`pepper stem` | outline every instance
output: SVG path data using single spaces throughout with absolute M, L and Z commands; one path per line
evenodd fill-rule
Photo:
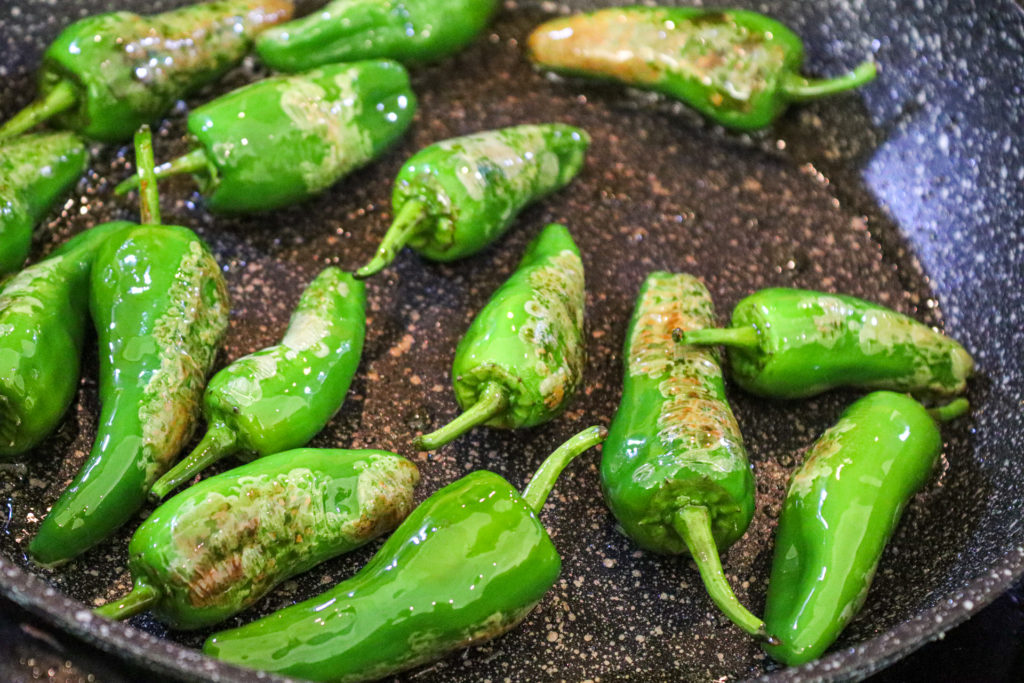
M 710 515 L 706 507 L 690 505 L 678 510 L 673 519 L 673 526 L 682 538 L 696 563 L 706 589 L 712 600 L 729 619 L 747 633 L 771 641 L 766 634 L 764 622 L 748 611 L 739 601 L 725 577 L 718 551 L 712 532 Z
M 509 405 L 508 393 L 504 386 L 496 382 L 488 382 L 480 393 L 475 404 L 446 425 L 428 434 L 421 435 L 414 440 L 413 445 L 419 450 L 434 450 L 462 435 L 474 427 L 483 423 L 504 411 Z
M 157 180 L 176 175 L 191 173 L 209 172 L 209 168 L 206 153 L 201 147 L 154 168 L 154 175 Z M 114 194 L 120 196 L 140 186 L 140 179 L 138 174 L 134 174 L 114 187 Z
M 708 328 L 686 331 L 676 328 L 672 333 L 673 340 L 684 345 L 698 345 L 702 346 L 723 345 L 730 347 L 735 347 L 755 349 L 759 343 L 759 334 L 757 329 L 751 326 L 723 328 Z
M 852 71 L 839 77 L 828 79 L 809 79 L 795 73 L 788 73 L 783 78 L 781 89 L 790 101 L 805 101 L 857 88 L 873 80 L 878 72 L 875 62 L 865 61 Z
M 151 131 L 149 125 L 144 125 L 134 134 L 134 143 L 136 155 L 136 164 L 140 179 L 140 205 L 141 223 L 145 225 L 158 225 L 161 219 L 160 214 L 158 190 L 154 170 L 154 160 Z
M 960 397 L 945 405 L 929 409 L 928 411 L 932 418 L 937 422 L 947 422 L 957 418 L 967 413 L 970 407 L 969 401 L 966 398 Z
M 523 492 L 522 498 L 536 513 L 540 513 L 559 475 L 570 462 L 585 451 L 604 441 L 609 431 L 604 426 L 592 426 L 578 433 L 565 442 L 544 460 Z
M 160 599 L 161 595 L 160 591 L 148 584 L 136 582 L 132 590 L 121 599 L 112 601 L 93 610 L 94 614 L 111 620 L 123 620 L 145 611 Z
M 61 81 L 42 98 L 36 100 L 20 111 L 0 128 L 0 139 L 10 138 L 24 132 L 75 105 L 78 97 L 72 84 L 67 81 Z
M 428 208 L 422 201 L 412 200 L 405 203 L 398 212 L 396 216 L 381 242 L 373 258 L 365 265 L 355 272 L 354 277 L 358 279 L 365 279 L 378 272 L 390 264 L 412 236 L 419 230 L 422 223 L 429 214 Z
M 158 501 L 162 499 L 172 490 L 176 488 L 199 472 L 216 462 L 225 456 L 236 451 L 236 434 L 224 424 L 218 424 L 211 427 L 197 446 L 187 457 L 178 463 L 155 482 L 149 493 L 151 499 Z

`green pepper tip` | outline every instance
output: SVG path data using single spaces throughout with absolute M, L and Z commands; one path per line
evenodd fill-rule
M 157 225 L 161 222 L 158 193 L 154 168 L 154 160 L 151 130 L 149 124 L 143 124 L 135 134 L 134 142 L 139 180 L 141 223 L 147 225 Z
M 731 347 L 748 348 L 757 348 L 759 341 L 758 330 L 751 326 L 729 328 L 705 328 L 686 331 L 677 328 L 672 331 L 672 339 L 678 343 L 685 345 L 695 345 L 702 346 L 723 345 Z
M 570 462 L 584 452 L 604 441 L 608 433 L 608 428 L 599 425 L 587 428 L 578 433 L 559 446 L 540 466 L 523 492 L 522 498 L 536 513 L 540 513 L 559 475 Z
M 424 220 L 430 213 L 425 203 L 417 200 L 407 202 L 400 208 L 371 260 L 353 274 L 358 279 L 365 279 L 387 267 L 409 240 L 421 227 Z
M 795 73 L 788 73 L 782 78 L 781 89 L 790 101 L 803 101 L 817 98 L 854 89 L 871 82 L 876 76 L 878 71 L 877 66 L 873 61 L 867 60 L 846 74 L 834 78 L 824 79 L 810 79 Z
M 119 599 L 114 600 L 94 609 L 93 614 L 112 620 L 122 620 L 143 612 L 160 599 L 161 592 L 149 584 L 138 582 L 127 595 Z
M 66 81 L 61 81 L 44 96 L 33 102 L 17 113 L 0 128 L 0 140 L 16 136 L 68 109 L 76 104 L 78 97 L 72 84 Z
M 943 406 L 939 406 L 929 409 L 928 412 L 936 422 L 948 422 L 962 416 L 968 412 L 970 408 L 970 404 L 967 398 L 960 397 Z
M 508 392 L 506 388 L 497 382 L 487 382 L 479 393 L 477 402 L 446 425 L 430 433 L 418 436 L 412 443 L 419 451 L 434 450 L 446 444 L 462 435 L 474 427 L 484 423 L 507 409 L 509 402 Z
M 233 431 L 224 424 L 212 425 L 198 445 L 186 458 L 179 462 L 155 482 L 149 492 L 150 499 L 156 502 L 162 499 L 171 491 L 195 475 L 227 455 L 236 451 L 237 440 Z

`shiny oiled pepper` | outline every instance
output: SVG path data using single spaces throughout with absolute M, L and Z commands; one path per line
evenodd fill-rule
M 457 401 L 465 412 L 444 427 L 416 439 L 415 446 L 424 450 L 436 449 L 480 424 L 506 429 L 535 426 L 551 420 L 564 410 L 582 381 L 586 350 L 583 332 L 585 299 L 583 266 L 578 249 L 565 226 L 551 224 L 529 245 L 517 270 L 495 293 L 473 321 L 457 348 L 451 372 Z
M 876 66 L 867 61 L 850 73 L 833 79 L 811 80 L 798 74 L 803 61 L 803 47 L 799 37 L 779 22 L 751 11 L 656 7 L 619 7 L 551 20 L 537 28 L 528 38 L 529 57 L 538 65 L 566 74 L 599 77 L 663 93 L 685 102 L 709 118 L 734 129 L 754 129 L 767 126 L 793 101 L 803 101 L 859 87 L 875 78 Z
M 95 610 L 99 615 L 120 620 L 149 609 L 173 628 L 190 629 L 212 625 L 250 606 L 284 580 L 337 555 L 348 552 L 395 528 L 413 507 L 413 490 L 420 476 L 415 465 L 400 456 L 383 451 L 298 449 L 279 453 L 200 482 L 162 505 L 137 529 L 129 545 L 129 566 L 135 581 L 130 594 Z
M 35 560 L 46 566 L 69 560 L 101 541 L 128 520 L 143 504 L 150 486 L 168 467 L 190 437 L 198 414 L 204 383 L 227 327 L 228 305 L 226 287 L 221 270 L 205 244 L 192 231 L 182 227 L 160 225 L 151 175 L 152 157 L 148 128 L 136 141 L 139 166 L 147 168 L 142 210 L 144 224 L 124 231 L 102 245 L 92 266 L 89 305 L 100 348 L 99 394 L 102 407 L 94 447 L 76 477 L 48 513 L 28 549 Z
M 0 275 L 20 268 L 28 255 L 33 229 L 59 198 L 76 183 L 88 164 L 89 157 L 86 145 L 77 135 L 64 132 L 27 135 L 0 143 Z
M 973 360 L 959 343 L 908 317 L 878 305 L 849 296 L 783 288 L 763 289 L 740 301 L 733 311 L 730 328 L 696 330 L 680 337 L 683 344 L 727 345 L 733 378 L 742 388 L 759 395 L 778 398 L 797 398 L 811 396 L 839 386 L 887 389 L 942 396 L 962 393 L 973 368 Z
M 621 405 L 610 427 L 600 466 L 605 499 L 627 536 L 646 549 L 665 554 L 690 553 L 715 604 L 738 626 L 750 634 L 765 636 L 764 623 L 741 605 L 724 576 L 719 553 L 741 537 L 750 523 L 754 508 L 754 480 L 738 426 L 726 399 L 721 369 L 713 351 L 694 347 L 679 347 L 672 339 L 673 329 L 699 329 L 714 324 L 713 304 L 705 286 L 691 275 L 654 272 L 645 279 L 627 333 L 624 353 L 625 379 Z
M 70 403 L 78 386 L 80 357 L 88 318 L 88 288 L 90 269 L 100 245 L 111 235 L 133 225 L 127 221 L 100 225 L 73 238 L 46 259 L 23 270 L 8 280 L 0 291 L 0 459 L 20 454 L 34 447 L 56 428 Z
M 944 421 L 959 416 L 969 408 L 966 399 L 958 399 L 945 407 L 929 411 L 908 396 L 885 391 L 872 393 L 850 406 L 835 425 L 826 431 L 808 452 L 805 462 L 792 476 L 776 534 L 774 557 L 764 617 L 769 629 L 782 643 L 765 648 L 773 658 L 790 665 L 800 665 L 821 655 L 862 607 L 883 550 L 898 523 L 907 501 L 930 479 L 943 443 L 935 420 Z
M 413 118 L 416 102 L 405 69 L 398 63 L 383 60 L 325 66 L 305 74 L 267 79 L 238 89 L 192 111 L 186 124 L 196 146 L 191 152 L 156 168 L 157 178 L 183 173 L 194 173 L 210 210 L 230 212 L 265 211 L 298 202 L 321 192 L 353 170 L 376 158 L 404 132 Z M 117 187 L 119 195 L 138 185 L 138 178 L 133 176 Z
M 488 24 L 499 4 L 498 0 L 335 0 L 310 15 L 269 30 L 258 39 L 256 49 L 263 61 L 274 69 L 293 72 L 328 63 L 377 58 L 389 58 L 408 64 L 438 60 L 456 53 L 472 42 Z
M 152 486 L 151 496 L 159 499 L 201 470 L 228 454 L 235 453 L 249 459 L 269 455 L 304 445 L 323 428 L 341 407 L 360 360 L 365 332 L 365 285 L 336 267 L 328 267 L 306 288 L 290 321 L 286 335 L 279 344 L 238 359 L 215 375 L 207 386 L 203 401 L 208 430 L 204 438 L 188 457 L 177 464 Z
M 545 461 L 521 496 L 505 479 L 488 471 L 476 471 L 438 491 L 415 509 L 360 572 L 319 596 L 277 612 L 243 627 L 214 634 L 205 643 L 204 653 L 246 667 L 317 681 L 361 681 L 380 678 L 439 658 L 452 651 L 485 642 L 513 628 L 526 617 L 557 579 L 562 561 L 538 516 L 559 473 L 572 458 L 603 440 L 606 430 L 591 426 L 565 443 Z
M 442 141 L 422 149 L 405 163 L 399 173 L 393 190 L 392 205 L 395 217 L 373 259 L 355 274 L 362 279 L 378 272 L 393 261 L 399 250 L 407 244 L 420 255 L 435 261 L 452 261 L 480 251 L 502 235 L 520 211 L 528 204 L 567 185 L 582 167 L 590 139 L 585 131 L 565 124 L 541 124 L 516 126 Z
M 256 35 L 272 25 L 290 19 L 293 9 L 291 0 L 222 0 L 186 7 L 146 17 L 127 12 L 112 12 L 85 18 L 64 29 L 45 52 L 39 79 L 39 98 L 0 128 L 0 138 L 16 135 L 49 118 L 60 128 L 70 129 L 97 140 L 115 142 L 129 138 L 140 125 L 153 122 L 166 113 L 176 101 L 219 77 L 249 53 Z

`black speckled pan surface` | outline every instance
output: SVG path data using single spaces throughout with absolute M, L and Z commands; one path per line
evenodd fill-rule
M 690 561 L 640 553 L 617 531 L 600 497 L 595 457 L 583 458 L 564 474 L 543 516 L 565 561 L 562 578 L 520 629 L 486 646 L 455 655 L 401 680 L 442 681 L 833 679 L 861 678 L 942 633 L 993 599 L 1024 569 L 1024 132 L 1024 13 L 1012 2 L 865 0 L 735 2 L 773 15 L 794 27 L 808 45 L 807 73 L 836 74 L 872 53 L 882 69 L 877 81 L 858 93 L 793 109 L 763 135 L 728 134 L 662 98 L 540 75 L 527 66 L 520 47 L 531 27 L 553 14 L 611 2 L 507 3 L 492 29 L 464 54 L 413 73 L 421 107 L 410 132 L 392 152 L 309 203 L 263 216 L 224 219 L 209 216 L 187 179 L 163 184 L 164 220 L 193 227 L 210 243 L 225 269 L 234 305 L 223 362 L 277 340 L 301 289 L 326 263 L 353 269 L 368 258 L 390 219 L 390 180 L 412 151 L 442 138 L 515 123 L 557 120 L 584 126 L 595 138 L 585 171 L 569 188 L 528 210 L 497 246 L 464 262 L 442 266 L 422 262 L 408 252 L 370 285 L 370 325 L 361 371 L 340 414 L 312 445 L 388 448 L 415 458 L 424 476 L 418 499 L 474 468 L 492 469 L 521 486 L 549 449 L 588 423 L 607 423 L 618 404 L 623 333 L 640 280 L 653 268 L 693 271 L 706 281 L 724 318 L 738 298 L 767 285 L 788 285 L 848 293 L 878 301 L 949 331 L 973 353 L 980 371 L 971 384 L 972 417 L 947 427 L 943 472 L 910 506 L 882 562 L 865 608 L 826 657 L 799 670 L 781 670 L 715 612 Z M 448 368 L 457 339 L 494 288 L 510 273 L 529 239 L 549 221 L 566 222 L 581 247 L 587 271 L 590 362 L 584 391 L 563 417 L 544 427 L 516 433 L 478 430 L 428 459 L 411 451 L 410 440 L 420 429 L 455 415 Z M 90 448 L 97 408 L 94 352 L 88 354 L 79 398 L 60 430 L 20 464 L 0 470 L 0 591 L 71 631 L 163 674 L 189 679 L 252 680 L 252 674 L 204 658 L 195 649 L 207 634 L 170 632 L 144 615 L 120 626 L 92 618 L 88 608 L 127 591 L 126 546 L 134 525 L 68 566 L 53 572 L 34 567 L 23 554 L 29 539 Z M 788 474 L 809 444 L 857 394 L 838 392 L 795 403 L 756 401 L 733 387 L 731 395 L 758 476 L 757 513 L 748 534 L 724 556 L 727 571 L 742 600 L 758 612 L 763 606 L 774 526 Z M 29 0 L 0 6 L 0 120 L 29 102 L 41 49 L 71 20 L 109 8 L 159 11 L 184 1 Z M 34 258 L 70 235 L 102 220 L 135 217 L 134 197 L 112 199 L 112 185 L 129 173 L 125 148 L 96 146 L 94 167 L 63 207 L 39 230 Z M 374 545 L 290 581 L 230 626 L 315 594 L 363 565 Z M 182 152 L 187 108 L 263 74 L 254 61 L 178 109 L 158 131 L 158 159 Z

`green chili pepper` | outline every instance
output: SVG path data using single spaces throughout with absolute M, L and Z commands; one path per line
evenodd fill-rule
M 290 19 L 293 9 L 291 0 L 223 0 L 181 8 L 145 18 L 129 12 L 112 12 L 85 18 L 64 29 L 45 52 L 39 80 L 40 97 L 0 128 L 0 138 L 16 135 L 51 117 L 59 127 L 74 130 L 90 138 L 111 142 L 127 139 L 142 124 L 153 122 L 165 114 L 178 100 L 218 78 L 250 52 L 255 36 L 270 26 Z
M 457 347 L 452 372 L 456 400 L 465 412 L 444 427 L 415 439 L 416 448 L 434 450 L 480 424 L 505 429 L 535 426 L 551 420 L 563 411 L 582 381 L 586 350 L 583 329 L 585 299 L 583 266 L 578 250 L 565 226 L 551 224 L 530 244 L 517 270 L 495 293 L 476 317 Z
M 79 380 L 79 367 L 88 310 L 87 292 L 90 269 L 99 247 L 110 235 L 133 225 L 127 221 L 102 224 L 74 237 L 48 258 L 16 274 L 0 289 L 0 458 L 21 454 L 37 445 L 56 428 L 74 396 Z
M 799 75 L 804 55 L 801 41 L 791 30 L 775 20 L 751 11 L 656 7 L 618 7 L 553 20 L 539 26 L 528 38 L 529 58 L 539 66 L 570 75 L 592 76 L 660 92 L 681 100 L 720 124 L 741 130 L 767 127 L 792 101 L 805 101 L 855 88 L 873 80 L 877 71 L 875 64 L 867 61 L 845 76 L 817 81 Z
M 803 465 L 794 473 L 779 521 L 765 614 L 769 629 L 781 639 L 781 644 L 765 648 L 773 658 L 790 665 L 798 665 L 820 656 L 862 607 L 881 555 L 909 499 L 926 483 L 933 471 L 943 443 L 935 420 L 945 421 L 963 414 L 969 407 L 966 399 L 959 399 L 942 408 L 929 411 L 906 395 L 877 391 L 852 404 L 833 427 L 826 431 L 810 450 Z
M 149 609 L 175 629 L 195 629 L 218 623 L 253 604 L 281 582 L 334 556 L 348 552 L 395 528 L 413 507 L 413 490 L 420 477 L 415 465 L 398 455 L 378 450 L 335 450 L 299 449 L 279 453 L 200 482 L 159 507 L 136 531 L 129 545 L 129 564 L 135 583 L 131 593 L 94 611 L 111 619 L 124 619 Z
M 456 53 L 471 43 L 488 24 L 499 4 L 498 0 L 335 0 L 306 17 L 284 24 L 263 34 L 257 42 L 257 51 L 266 64 L 277 70 L 294 72 L 329 63 L 388 57 L 407 64 L 435 61 Z
M 487 641 L 515 627 L 542 598 L 559 576 L 561 561 L 552 541 L 537 517 L 560 472 L 572 458 L 604 440 L 605 428 L 591 426 L 565 443 L 545 461 L 522 496 L 505 480 L 492 472 L 476 471 L 438 491 L 414 510 L 359 573 L 319 596 L 277 612 L 246 626 L 213 634 L 204 645 L 204 653 L 243 666 L 315 681 L 360 681 L 379 678 L 439 658 L 452 651 Z
M 680 336 L 681 343 L 728 346 L 733 378 L 743 388 L 758 395 L 780 398 L 808 397 L 839 386 L 887 389 L 942 396 L 962 393 L 973 368 L 973 359 L 957 342 L 908 317 L 872 303 L 848 296 L 785 288 L 769 288 L 740 300 L 732 313 L 731 328 L 697 330 Z
M 153 485 L 150 496 L 159 499 L 206 467 L 233 452 L 251 459 L 302 446 L 318 433 L 340 408 L 359 363 L 365 332 L 365 285 L 335 267 L 328 267 L 305 290 L 291 319 L 287 333 L 281 343 L 237 360 L 216 374 L 207 385 L 203 403 L 208 430 L 204 438 L 188 457 L 177 464 Z
M 207 206 L 214 211 L 243 212 L 268 210 L 295 203 L 316 195 L 352 171 L 379 156 L 409 127 L 417 104 L 404 67 L 391 61 L 369 61 L 350 64 L 329 65 L 302 75 L 272 78 L 245 86 L 194 110 L 188 117 L 187 126 L 196 146 L 192 151 L 155 169 L 158 179 L 183 173 L 194 173 L 203 193 L 207 194 Z M 122 195 L 139 184 L 135 175 L 118 185 L 115 192 Z
M 601 471 L 605 499 L 626 534 L 645 549 L 668 554 L 690 553 L 715 604 L 745 632 L 765 637 L 764 623 L 741 605 L 727 581 L 718 554 L 745 533 L 754 511 L 754 480 L 738 426 L 726 399 L 721 369 L 712 350 L 680 347 L 672 341 L 672 329 L 698 329 L 714 324 L 713 304 L 705 286 L 691 275 L 654 272 L 645 279 L 630 323 L 624 352 L 625 380 L 621 404 L 609 430 L 609 438 L 603 452 Z
M 89 154 L 85 144 L 78 136 L 63 132 L 29 135 L 0 143 L 0 275 L 20 268 L 28 255 L 33 229 L 59 198 L 76 183 L 88 164 Z
M 158 225 L 159 211 L 155 203 L 149 131 L 147 127 L 135 138 L 139 166 L 146 169 L 142 211 L 144 225 L 127 229 L 102 245 L 92 266 L 89 304 L 100 347 L 99 391 L 102 408 L 94 448 L 75 479 L 50 510 L 28 550 L 40 564 L 51 565 L 71 559 L 108 536 L 143 506 L 149 487 L 168 467 L 191 435 L 199 409 L 204 383 L 227 327 L 228 305 L 225 283 L 220 268 L 203 242 L 191 231 L 183 227 Z
M 520 211 L 528 204 L 567 185 L 582 167 L 590 139 L 585 131 L 562 123 L 518 126 L 446 140 L 426 147 L 409 159 L 399 172 L 393 192 L 392 203 L 395 218 L 372 260 L 355 274 L 364 279 L 391 263 L 401 248 L 407 244 L 424 257 L 437 261 L 452 261 L 478 252 L 502 235 Z

